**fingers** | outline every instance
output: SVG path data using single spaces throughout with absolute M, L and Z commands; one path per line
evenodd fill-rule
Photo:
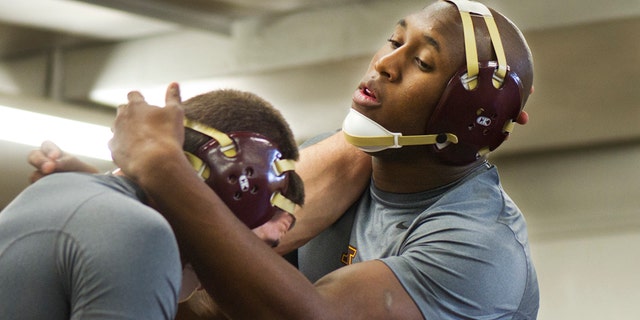
M 137 91 L 132 91 L 128 93 L 127 98 L 130 104 L 141 103 L 145 102 L 144 96 L 139 92 Z
M 41 169 L 42 164 L 48 161 L 51 161 L 51 159 L 47 157 L 47 155 L 41 150 L 43 149 L 35 149 L 37 150 L 32 150 L 28 155 L 27 160 L 30 165 L 34 167 L 38 170 L 42 170 Z
M 165 96 L 165 106 L 179 106 L 181 103 L 181 97 L 179 85 L 178 83 L 172 82 L 167 88 Z M 131 105 L 138 104 L 146 104 L 144 96 L 138 91 L 132 91 L 127 94 L 128 103 L 126 104 L 119 105 L 117 109 L 121 112 L 126 108 Z
M 181 100 L 180 89 L 178 84 L 174 82 L 169 85 L 166 92 L 165 98 L 165 102 L 166 106 L 178 106 L 181 104 Z
M 51 141 L 47 140 L 48 141 L 44 141 L 41 145 L 41 149 L 45 156 L 46 155 L 48 158 L 53 159 L 58 159 L 62 157 L 63 153 L 61 149 L 56 144 Z
M 50 141 L 44 141 L 39 149 L 34 150 L 29 153 L 27 159 L 28 163 L 36 169 L 28 180 L 34 182 L 44 176 L 54 172 L 57 166 L 56 161 L 62 158 L 63 154 L 62 150 L 57 145 Z
M 179 87 L 177 83 L 172 83 L 167 88 L 165 96 L 165 107 L 161 108 L 149 105 L 140 92 L 132 91 L 127 95 L 128 103 L 119 107 L 115 120 L 112 125 L 113 136 L 108 143 L 114 163 L 122 169 L 125 174 L 131 178 L 145 177 L 148 168 L 154 165 L 158 158 L 162 159 L 164 154 L 179 154 L 183 159 L 182 148 L 182 143 L 184 139 L 183 112 Z
M 121 114 L 125 113 L 130 105 L 133 105 L 146 104 L 146 102 L 144 96 L 138 91 L 132 91 L 127 94 L 127 98 L 128 102 L 127 104 L 122 104 L 117 107 L 116 117 Z M 112 124 L 111 131 L 114 132 L 114 128 Z
M 92 173 L 98 173 L 99 169 L 88 163 L 86 163 L 77 158 L 73 154 L 64 153 L 60 147 L 51 141 L 44 141 L 39 149 L 34 150 L 29 153 L 27 159 L 28 163 L 36 169 L 31 174 L 28 180 L 32 183 L 47 175 L 57 172 L 66 172 L 70 171 Z

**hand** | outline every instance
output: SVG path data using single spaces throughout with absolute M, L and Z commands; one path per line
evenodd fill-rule
M 57 172 L 77 172 L 98 173 L 99 170 L 95 167 L 82 161 L 70 154 L 65 153 L 54 143 L 50 141 L 44 141 L 41 145 L 40 149 L 37 149 L 30 152 L 27 159 L 29 164 L 37 169 L 30 175 L 29 180 L 32 183 L 47 175 Z
M 128 94 L 128 103 L 118 107 L 116 118 L 112 129 L 114 133 L 113 137 L 109 142 L 113 160 L 121 168 L 125 175 L 140 183 L 141 178 L 158 175 L 166 165 L 170 165 L 172 160 L 179 159 L 186 161 L 182 151 L 184 136 L 183 118 L 184 114 L 181 104 L 179 86 L 175 83 L 171 83 L 167 89 L 166 98 L 166 106 L 162 108 L 149 105 L 139 91 L 133 91 Z

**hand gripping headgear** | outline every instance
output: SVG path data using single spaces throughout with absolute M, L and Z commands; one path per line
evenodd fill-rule
M 195 154 L 185 152 L 185 154 L 198 173 L 239 219 L 252 229 L 261 225 L 270 220 L 279 208 L 293 215 L 295 203 L 284 196 L 289 182 L 289 171 L 293 171 L 295 162 L 290 159 L 281 159 L 282 155 L 275 144 L 265 137 L 257 133 L 244 131 L 224 133 L 200 123 L 185 119 L 184 126 L 212 138 L 201 146 Z

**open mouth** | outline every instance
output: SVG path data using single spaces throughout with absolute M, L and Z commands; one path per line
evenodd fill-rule
M 376 97 L 374 93 L 369 88 L 365 87 L 362 89 L 362 93 L 367 96 L 375 99 Z
M 353 98 L 353 102 L 357 105 L 364 108 L 375 107 L 380 106 L 381 102 L 379 101 L 375 91 L 368 86 L 363 84 L 357 88 L 354 93 Z

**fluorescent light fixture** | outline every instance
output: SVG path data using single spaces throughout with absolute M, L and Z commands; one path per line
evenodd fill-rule
M 231 77 L 223 79 L 199 80 L 184 80 L 179 82 L 181 97 L 183 101 L 199 94 L 218 89 L 231 88 L 255 92 L 253 88 L 248 87 L 246 83 L 241 79 Z M 133 89 L 129 88 L 115 87 L 117 88 L 105 88 L 92 90 L 90 93 L 90 98 L 92 101 L 107 105 L 116 106 L 123 103 L 123 98 Z M 165 94 L 169 83 L 164 84 L 152 85 L 134 89 L 140 92 L 148 104 L 163 107 L 165 104 Z
M 0 105 L 0 140 L 38 147 L 46 140 L 51 140 L 67 152 L 82 156 L 111 161 L 111 154 L 108 148 L 108 141 L 112 138 L 112 133 L 109 127 L 92 124 L 43 114 L 7 107 Z
M 68 33 L 113 40 L 132 39 L 151 35 L 164 33 L 178 29 L 178 24 L 138 15 L 100 5 L 77 1 L 26 0 L 21 1 L 0 1 L 0 20 L 12 23 L 46 29 L 60 30 Z

